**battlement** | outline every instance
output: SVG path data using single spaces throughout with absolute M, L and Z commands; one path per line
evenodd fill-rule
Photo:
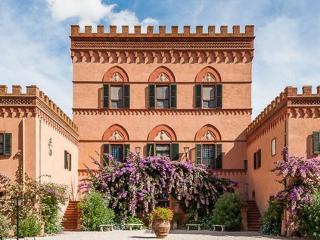
M 22 87 L 19 85 L 13 85 L 12 87 L 12 91 L 10 92 L 8 91 L 8 87 L 5 85 L 0 85 L 0 97 L 15 97 L 15 98 L 19 97 L 23 98 L 28 97 L 35 97 L 41 101 L 43 103 L 52 111 L 53 111 L 56 116 L 71 128 L 77 133 L 78 132 L 78 128 L 75 124 L 47 95 L 45 95 L 43 91 L 40 91 L 38 87 L 34 85 L 27 86 L 26 88 L 26 92 L 22 92 Z
M 268 105 L 264 109 L 250 124 L 247 129 L 247 135 L 252 133 L 268 119 L 276 113 L 281 108 L 285 106 L 297 105 L 301 103 L 304 104 L 308 101 L 312 104 L 318 104 L 318 101 L 314 101 L 315 97 L 316 98 L 320 99 L 320 86 L 317 86 L 314 94 L 312 91 L 312 86 L 302 86 L 302 92 L 298 94 L 298 90 L 296 87 L 288 86 Z M 307 100 L 302 102 L 301 101 L 302 99 Z
M 183 32 L 179 32 L 179 26 L 171 26 L 171 31 L 167 31 L 166 26 L 159 26 L 158 32 L 154 32 L 154 26 L 146 26 L 146 32 L 142 34 L 142 28 L 139 24 L 134 26 L 134 32 L 132 33 L 129 32 L 129 26 L 125 25 L 120 28 L 121 31 L 118 31 L 117 26 L 113 25 L 109 25 L 109 31 L 106 33 L 104 25 L 98 25 L 95 32 L 92 31 L 92 26 L 85 26 L 84 32 L 80 32 L 80 28 L 79 25 L 71 25 L 71 37 L 254 37 L 254 25 L 246 25 L 244 33 L 240 31 L 240 26 L 236 25 L 232 26 L 232 31 L 229 31 L 228 26 L 224 25 L 220 26 L 220 31 L 216 32 L 216 27 L 212 25 L 208 27 L 207 31 L 205 33 L 203 26 L 195 26 L 195 32 L 191 32 L 190 26 L 183 26 Z

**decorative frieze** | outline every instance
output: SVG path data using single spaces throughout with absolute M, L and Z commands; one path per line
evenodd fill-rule
M 211 115 L 209 116 L 216 115 L 250 115 L 252 110 L 250 109 L 222 109 L 216 110 L 194 109 L 177 109 L 173 110 L 159 109 L 90 109 L 78 108 L 74 108 L 72 112 L 76 115 L 112 115 L 116 116 L 125 115 L 134 116 L 145 115 L 149 116 L 158 115 L 160 116 L 165 115 L 176 115 L 174 116 L 183 115 Z
M 72 49 L 71 52 L 72 63 L 78 63 L 87 62 L 94 63 L 130 63 L 128 64 L 135 63 L 139 64 L 148 63 L 157 63 L 164 64 L 168 63 L 193 64 L 198 63 L 202 64 L 221 63 L 248 63 L 253 61 L 253 50 L 165 50 L 161 51 L 143 50 L 120 50 L 94 49 L 90 50 L 84 49 Z

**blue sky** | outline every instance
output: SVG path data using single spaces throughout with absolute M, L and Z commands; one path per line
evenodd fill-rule
M 245 24 L 254 24 L 256 37 L 255 44 L 255 53 L 253 69 L 253 96 L 252 103 L 254 116 L 260 112 L 285 86 L 294 86 L 311 85 L 315 86 L 320 85 L 320 1 L 312 0 L 185 0 L 122 0 L 118 1 L 108 0 L 0 0 L 0 50 L 1 54 L 0 63 L 0 84 L 19 84 L 23 86 L 33 84 L 37 85 L 67 113 L 71 116 L 72 102 L 72 68 L 69 49 L 70 45 L 69 38 L 70 24 L 104 24 L 129 25 L 140 24 L 144 26 L 149 24 L 174 25 L 205 25 L 230 25 L 240 24 L 243 30 Z

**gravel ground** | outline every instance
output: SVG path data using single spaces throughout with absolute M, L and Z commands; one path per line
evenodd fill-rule
M 115 231 L 101 232 L 66 232 L 62 234 L 55 236 L 34 238 L 40 240 L 111 240 L 134 239 L 155 239 L 155 234 L 148 230 L 136 230 L 132 231 L 114 230 Z M 169 236 L 165 239 L 170 240 L 182 240 L 187 239 L 194 240 L 205 240 L 209 239 L 216 240 L 230 240 L 235 239 L 239 240 L 252 239 L 282 239 L 282 238 L 263 236 L 258 233 L 254 232 L 218 232 L 206 231 L 204 230 L 199 232 L 197 231 L 175 230 L 170 232 Z M 28 239 L 34 239 L 33 237 Z

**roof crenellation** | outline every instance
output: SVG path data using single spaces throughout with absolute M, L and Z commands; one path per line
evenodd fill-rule
M 212 25 L 208 26 L 207 30 L 205 33 L 203 26 L 195 26 L 195 32 L 191 32 L 190 26 L 183 26 L 183 32 L 179 33 L 179 26 L 171 26 L 171 31 L 167 31 L 166 26 L 159 26 L 158 32 L 154 32 L 154 26 L 147 26 L 145 34 L 142 32 L 142 28 L 139 24 L 134 26 L 134 32 L 130 34 L 128 25 L 121 26 L 120 30 L 119 32 L 117 26 L 113 25 L 109 25 L 109 31 L 105 31 L 105 27 L 102 25 L 98 25 L 95 32 L 92 31 L 92 26 L 85 26 L 84 33 L 80 31 L 80 25 L 71 25 L 71 37 L 77 37 L 75 36 L 86 37 L 123 37 L 186 37 L 254 37 L 254 25 L 246 25 L 244 33 L 240 31 L 240 26 L 236 25 L 232 26 L 232 31 L 229 31 L 228 26 L 224 25 L 220 26 L 220 31 L 216 33 L 216 27 Z
M 304 99 L 308 100 L 309 99 L 320 98 L 320 86 L 316 86 L 316 93 L 312 94 L 312 86 L 303 86 L 302 89 L 302 93 L 298 94 L 298 90 L 296 87 L 288 86 L 269 104 L 265 107 L 263 111 L 250 123 L 246 131 L 248 136 L 249 135 L 253 133 L 253 132 L 272 116 L 281 108 L 285 106 L 290 106 L 293 102 L 292 100 Z M 318 102 L 316 101 L 311 101 L 312 104 L 318 104 Z
M 8 92 L 8 87 L 5 85 L 0 85 L 0 97 L 32 97 L 32 96 L 36 97 L 42 102 L 50 109 L 65 123 L 73 130 L 77 133 L 78 132 L 78 128 L 74 122 L 52 101 L 48 96 L 43 93 L 45 92 L 40 91 L 37 86 L 33 85 L 28 86 L 26 87 L 26 91 L 24 94 L 20 85 L 13 85 L 12 88 L 12 93 Z

